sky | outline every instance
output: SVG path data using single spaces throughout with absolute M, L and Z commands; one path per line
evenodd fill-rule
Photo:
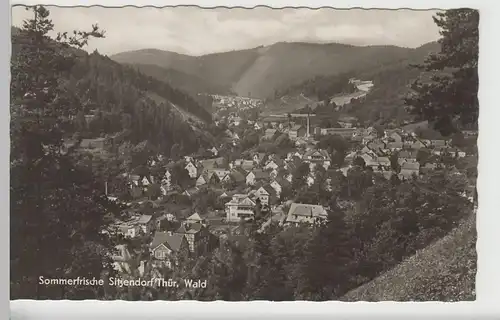
M 281 42 L 305 42 L 324 43 L 333 42 L 356 45 L 393 45 L 412 48 L 439 39 L 439 30 L 432 20 L 435 11 L 339 9 L 292 9 L 272 9 L 265 7 L 250 9 L 229 9 L 225 8 L 203 9 L 195 7 L 145 8 L 126 7 L 122 8 L 86 7 L 60 7 L 48 6 L 56 32 L 79 30 L 89 30 L 92 24 L 98 24 L 105 32 L 105 38 L 91 40 L 86 50 L 91 51 L 96 49 L 103 54 L 110 55 L 121 52 L 150 48 L 172 51 L 184 54 L 198 55 L 244 49 Z M 12 7 L 12 25 L 21 26 L 24 19 L 32 18 L 32 13 L 23 7 Z

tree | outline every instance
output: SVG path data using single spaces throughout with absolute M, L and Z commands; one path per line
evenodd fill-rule
M 413 87 L 415 94 L 407 98 L 405 102 L 411 112 L 423 119 L 435 122 L 435 128 L 445 136 L 454 131 L 453 120 L 459 120 L 462 125 L 477 125 L 479 106 L 477 95 L 478 91 L 478 71 L 479 11 L 471 9 L 453 9 L 443 12 L 438 12 L 433 20 L 441 30 L 442 37 L 439 41 L 441 48 L 441 53 L 430 55 L 423 65 L 415 66 L 419 69 L 432 74 L 431 82 L 418 79 L 414 82 Z
M 171 171 L 172 177 L 171 175 L 171 180 L 172 184 L 177 185 L 182 188 L 185 189 L 189 188 L 192 182 L 192 180 L 188 172 L 181 163 L 177 163 L 172 167 Z
M 103 33 L 94 25 L 91 32 L 75 31 L 73 37 L 63 33 L 52 39 L 48 36 L 54 26 L 49 18 L 49 11 L 42 6 L 29 7 L 35 17 L 24 22 L 23 28 L 13 38 L 13 44 L 11 94 L 11 167 L 10 175 L 11 225 L 11 299 L 97 299 L 103 296 L 102 290 L 89 287 L 45 286 L 39 285 L 38 276 L 50 278 L 102 277 L 105 272 L 112 272 L 111 261 L 107 258 L 110 246 L 109 239 L 100 232 L 107 224 L 105 213 L 117 209 L 105 198 L 102 180 L 97 178 L 86 168 L 79 165 L 76 160 L 78 154 L 61 152 L 62 140 L 67 120 L 81 110 L 82 106 L 65 104 L 72 99 L 72 93 L 60 81 L 61 76 L 69 71 L 75 63 L 74 48 L 82 48 L 91 37 L 102 37 Z

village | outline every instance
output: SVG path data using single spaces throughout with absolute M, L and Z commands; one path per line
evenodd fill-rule
M 183 156 L 177 161 L 167 160 L 160 155 L 149 160 L 150 167 L 165 166 L 161 177 L 151 175 L 123 174 L 132 198 L 125 201 L 106 191 L 109 199 L 124 204 L 126 208 L 121 218 L 114 221 L 111 228 L 102 232 L 121 236 L 125 239 L 141 239 L 148 242 L 147 249 L 143 246 L 137 250 L 146 250 L 155 266 L 174 268 L 180 251 L 195 257 L 224 244 L 224 240 L 245 237 L 241 232 L 241 223 L 258 223 L 258 231 L 263 232 L 273 223 L 282 228 L 292 225 L 305 224 L 311 225 L 326 218 L 328 209 L 319 203 L 296 202 L 292 184 L 300 166 L 307 166 L 307 173 L 303 180 L 307 186 L 314 185 L 318 169 L 328 173 L 337 172 L 346 177 L 353 167 L 361 166 L 388 179 L 396 177 L 401 180 L 418 179 L 444 166 L 450 167 L 459 175 L 466 175 L 465 170 L 458 170 L 453 163 L 459 159 L 475 161 L 475 155 L 453 146 L 450 140 L 432 140 L 419 138 L 414 130 L 402 128 L 390 129 L 358 128 L 354 117 L 344 117 L 339 121 L 340 127 L 326 128 L 310 125 L 310 116 L 301 114 L 263 118 L 257 121 L 247 120 L 231 114 L 216 121 L 217 125 L 224 126 L 228 145 L 239 146 L 243 137 L 239 136 L 236 129 L 244 125 L 259 136 L 259 145 L 285 140 L 290 143 L 286 152 L 253 152 L 254 148 L 241 154 L 241 158 L 231 159 L 224 153 L 227 148 L 215 146 L 205 151 L 204 156 L 194 155 Z M 342 160 L 332 160 L 335 151 L 318 148 L 318 141 L 323 137 L 340 137 L 349 143 L 349 149 Z M 129 251 L 126 245 L 119 245 L 119 255 L 114 257 L 117 270 L 126 273 L 130 267 L 127 262 L 134 253 Z M 101 149 L 101 140 L 94 143 L 87 141 L 83 144 L 90 149 Z M 472 202 L 474 188 L 472 186 L 462 194 Z M 463 131 L 465 137 L 476 136 L 476 131 Z M 326 190 L 331 190 L 332 183 L 330 177 L 326 181 Z M 427 154 L 423 160 L 421 154 Z M 144 269 L 144 260 L 140 268 Z M 154 188 L 158 189 L 155 196 Z

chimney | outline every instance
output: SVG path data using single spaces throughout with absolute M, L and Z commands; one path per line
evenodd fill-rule
M 310 121 L 309 112 L 307 115 L 307 128 L 306 137 L 309 137 L 310 135 Z
M 105 182 L 105 194 L 107 197 L 108 193 L 108 185 L 106 180 Z

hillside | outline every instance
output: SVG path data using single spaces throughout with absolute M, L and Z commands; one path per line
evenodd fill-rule
M 74 126 L 74 132 L 78 132 L 84 137 L 92 138 L 107 135 L 111 136 L 120 133 L 126 140 L 136 144 L 148 140 L 156 149 L 160 150 L 167 155 L 174 144 L 188 148 L 186 152 L 198 150 L 200 145 L 210 145 L 211 137 L 206 133 L 198 128 L 211 121 L 211 114 L 206 110 L 193 98 L 185 92 L 172 88 L 169 84 L 145 75 L 129 67 L 118 63 L 96 52 L 89 54 L 81 50 L 70 49 L 78 57 L 76 63 L 60 83 L 73 95 L 77 105 L 82 105 L 82 109 L 77 110 Z M 18 53 L 26 42 L 23 33 L 15 27 L 12 34 L 12 60 L 14 64 Z M 85 120 L 88 116 L 92 117 L 90 121 Z
M 414 119 L 406 111 L 404 105 L 404 98 L 410 91 L 409 85 L 420 76 L 421 71 L 411 67 L 411 65 L 422 63 L 429 54 L 439 52 L 439 43 L 433 42 L 424 45 L 411 51 L 409 55 L 403 59 L 387 65 L 365 70 L 355 73 L 355 77 L 359 79 L 373 81 L 373 88 L 364 100 L 358 102 L 346 111 L 371 125 L 376 122 L 387 123 L 393 121 L 400 123 L 404 121 Z
M 116 54 L 111 57 L 115 61 L 128 64 L 154 65 L 169 69 L 173 69 L 189 75 L 195 75 L 205 81 L 232 91 L 239 95 L 265 99 L 274 96 L 276 92 L 301 83 L 317 76 L 326 76 L 352 72 L 359 73 L 368 70 L 386 66 L 404 60 L 413 55 L 419 56 L 421 50 L 417 49 L 402 48 L 394 46 L 369 46 L 363 47 L 333 43 L 329 44 L 297 43 L 277 43 L 270 46 L 220 53 L 211 54 L 198 57 L 185 55 L 153 49 L 147 49 Z
M 475 300 L 475 276 L 477 268 L 476 263 L 477 258 L 476 249 L 476 223 L 475 214 L 463 222 L 446 236 L 406 260 L 393 269 L 350 292 L 343 297 L 342 301 L 454 301 Z
M 195 75 L 184 73 L 175 69 L 166 69 L 156 65 L 146 64 L 132 64 L 130 66 L 142 73 L 156 79 L 167 83 L 174 88 L 187 92 L 194 96 L 200 93 L 230 94 L 230 91 L 226 88 L 204 80 Z

